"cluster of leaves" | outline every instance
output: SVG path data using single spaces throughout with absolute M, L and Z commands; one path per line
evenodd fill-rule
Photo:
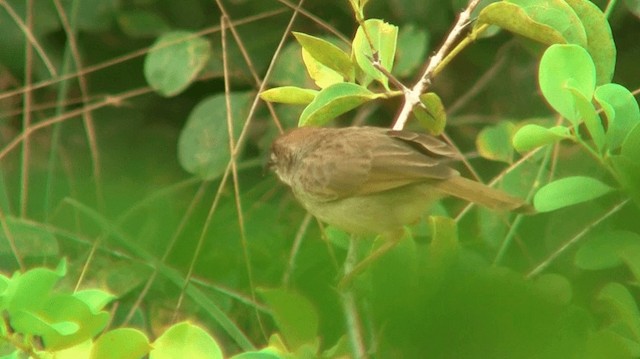
M 62 261 L 55 270 L 40 267 L 21 273 L 16 273 L 10 278 L 0 275 L 0 310 L 3 314 L 4 322 L 0 329 L 0 354 L 5 358 L 19 358 L 23 352 L 34 358 L 57 358 L 61 359 L 92 358 L 138 358 L 147 355 L 151 358 L 173 358 L 184 355 L 192 357 L 209 358 L 222 358 L 222 352 L 215 340 L 204 330 L 188 322 L 179 323 L 170 327 L 152 343 L 144 333 L 136 329 L 128 328 L 119 328 L 106 331 L 107 325 L 111 321 L 110 313 L 104 310 L 105 306 L 115 299 L 113 295 L 98 289 L 84 290 L 72 292 L 55 289 L 56 285 L 67 274 L 66 261 Z

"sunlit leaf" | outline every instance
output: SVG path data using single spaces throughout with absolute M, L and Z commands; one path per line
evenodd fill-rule
M 301 54 L 302 52 L 302 58 L 310 78 L 313 80 L 318 87 L 323 89 L 335 84 L 344 82 L 344 79 L 342 75 L 334 70 L 324 65 L 318 61 L 303 48 Z
M 582 47 L 587 47 L 587 38 L 585 29 L 580 19 L 573 9 L 563 0 L 508 0 L 508 2 L 516 4 L 520 7 L 535 21 L 549 26 L 560 32 L 567 43 L 580 45 Z
M 354 76 L 354 68 L 349 55 L 338 47 L 323 39 L 303 33 L 297 32 L 293 32 L 293 34 L 304 50 L 320 63 L 341 74 L 346 81 L 351 81 Z
M 614 190 L 593 177 L 575 176 L 560 179 L 543 186 L 536 194 L 534 198 L 534 203 L 535 209 L 539 212 L 547 212 L 596 199 Z
M 305 108 L 300 117 L 299 126 L 317 125 L 322 125 L 342 114 L 351 110 L 365 103 L 381 96 L 374 93 L 358 85 L 351 83 L 337 83 L 326 88 L 320 91 L 313 101 Z
M 584 0 L 563 0 L 572 7 L 580 19 L 586 32 L 587 40 L 586 48 L 594 61 L 596 72 L 597 84 L 605 84 L 611 81 L 614 73 L 616 60 L 616 49 L 609 23 L 601 10 L 593 2 Z
M 301 88 L 293 86 L 285 86 L 274 88 L 264 91 L 260 95 L 261 99 L 268 102 L 273 102 L 291 104 L 310 104 L 318 93 L 319 92 L 314 90 Z
M 417 105 L 413 110 L 413 114 L 423 127 L 429 131 L 432 135 L 437 136 L 442 134 L 446 125 L 446 111 L 440 98 L 436 93 L 428 92 L 420 96 L 421 104 Z
M 580 119 L 584 122 L 586 127 L 598 150 L 601 152 L 605 144 L 605 137 L 604 128 L 600 118 L 597 113 L 592 103 L 587 99 L 576 89 L 572 87 L 568 87 L 572 94 L 573 95 L 575 107 Z
M 270 348 L 266 348 L 259 351 L 251 352 L 247 352 L 236 355 L 229 359 L 285 359 L 289 356 L 280 354 L 278 351 Z
M 216 340 L 204 330 L 197 326 L 187 322 L 184 322 L 173 325 L 168 329 L 152 344 L 153 348 L 149 355 L 150 359 L 196 358 L 219 359 L 223 358 L 222 350 Z
M 480 12 L 475 29 L 484 24 L 496 25 L 509 31 L 545 44 L 551 44 L 574 43 L 583 46 L 587 44 L 585 31 L 578 17 L 567 4 L 559 0 L 539 1 L 523 0 L 501 1 L 489 5 Z
M 365 73 L 381 83 L 388 89 L 388 80 L 386 76 L 372 65 L 372 61 L 374 58 L 374 52 L 376 52 L 381 66 L 390 73 L 392 72 L 397 44 L 398 27 L 385 22 L 379 19 L 367 19 L 364 24 L 369 35 L 368 39 L 362 27 L 359 27 L 353 41 L 353 53 L 358 64 Z M 371 39 L 371 43 L 367 40 Z
M 100 336 L 95 342 L 92 349 L 90 359 L 135 359 L 140 358 L 147 354 L 151 348 L 148 339 L 144 333 L 138 330 L 130 328 L 118 328 L 107 332 Z
M 614 151 L 620 148 L 625 139 L 636 125 L 640 124 L 640 110 L 637 101 L 631 92 L 621 85 L 611 83 L 597 87 L 595 91 L 594 98 L 603 109 L 608 121 L 608 126 L 606 135 L 608 150 Z
M 533 124 L 527 124 L 519 129 L 513 136 L 513 145 L 516 150 L 520 152 L 524 152 L 546 145 L 558 142 L 564 139 L 571 139 L 572 137 L 568 128 L 563 126 L 559 126 L 548 128 Z
M 40 267 L 29 270 L 24 273 L 16 273 L 11 277 L 5 290 L 2 294 L 2 300 L 0 303 L 4 310 L 8 310 L 9 314 L 19 311 L 31 311 L 35 312 L 41 309 L 51 295 L 52 290 L 54 286 L 66 273 L 66 261 L 63 260 L 56 270 Z
M 105 291 L 97 289 L 89 289 L 85 290 L 81 290 L 74 293 L 73 294 L 74 297 L 79 299 L 86 304 L 91 309 L 93 313 L 96 313 L 104 308 L 110 302 L 117 298 L 117 297 Z
M 556 111 L 576 125 L 580 119 L 572 92 L 569 88 L 573 88 L 583 95 L 588 101 L 592 98 L 595 88 L 595 67 L 587 51 L 583 48 L 576 45 L 552 45 L 545 52 L 540 61 L 539 70 L 539 85 L 546 100 Z

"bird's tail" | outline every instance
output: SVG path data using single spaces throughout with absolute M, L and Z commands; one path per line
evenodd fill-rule
M 526 203 L 521 199 L 510 195 L 500 190 L 492 188 L 479 182 L 475 181 L 459 176 L 455 176 L 445 180 L 437 181 L 434 185 L 438 190 L 446 194 L 463 199 L 470 202 L 476 203 L 494 210 L 504 210 L 513 211 L 521 213 L 531 213 L 535 212 L 532 206 Z

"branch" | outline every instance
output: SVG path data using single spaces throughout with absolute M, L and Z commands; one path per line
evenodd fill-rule
M 420 95 L 426 91 L 430 84 L 433 73 L 441 62 L 457 39 L 459 38 L 463 30 L 468 24 L 472 12 L 477 6 L 480 0 L 470 0 L 468 5 L 465 10 L 461 12 L 456 23 L 439 49 L 430 59 L 419 81 L 409 91 L 405 92 L 405 101 L 393 127 L 394 130 L 402 130 L 404 127 L 414 106 L 420 103 Z

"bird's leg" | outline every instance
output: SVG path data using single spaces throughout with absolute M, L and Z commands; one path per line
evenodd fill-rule
M 382 245 L 360 262 L 351 268 L 345 268 L 345 274 L 338 284 L 338 290 L 345 290 L 352 281 L 358 275 L 374 262 L 397 245 L 403 237 L 404 233 L 404 228 L 403 230 L 394 232 L 390 234 L 381 235 L 385 241 Z M 352 238 L 352 241 L 359 239 Z

